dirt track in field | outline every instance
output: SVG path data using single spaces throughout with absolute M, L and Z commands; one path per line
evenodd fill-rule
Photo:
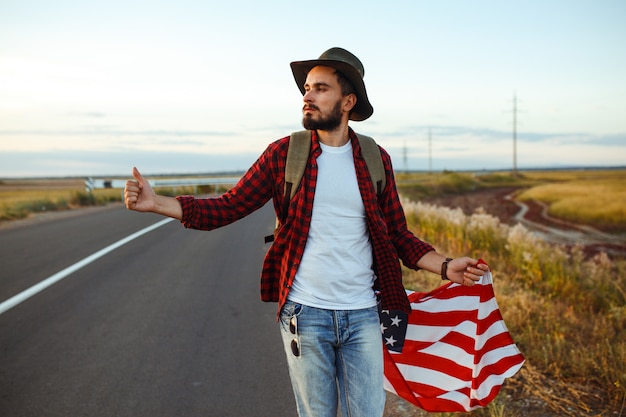
M 608 230 L 599 230 L 587 225 L 576 224 L 555 218 L 548 215 L 548 206 L 536 201 L 520 202 L 514 200 L 515 188 L 501 188 L 497 189 L 481 190 L 465 194 L 433 197 L 421 200 L 427 203 L 454 208 L 461 208 L 466 215 L 474 213 L 480 206 L 488 213 L 496 217 L 504 224 L 513 225 L 520 223 L 547 242 L 571 247 L 577 245 L 583 246 L 586 253 L 590 256 L 602 251 L 613 256 L 626 257 L 626 235 L 613 233 Z

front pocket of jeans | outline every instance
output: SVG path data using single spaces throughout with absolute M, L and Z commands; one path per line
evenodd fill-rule
M 297 316 L 301 313 L 302 309 L 302 305 L 298 303 L 288 301 L 282 308 L 280 316 L 281 327 L 283 325 L 283 329 L 287 331 L 289 330 L 289 323 L 291 319 L 294 315 Z

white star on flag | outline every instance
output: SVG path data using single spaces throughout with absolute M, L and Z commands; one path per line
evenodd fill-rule
M 380 320 L 380 324 L 383 340 L 387 348 L 396 352 L 401 352 L 403 346 L 406 333 L 406 326 L 408 315 L 404 312 L 397 310 L 389 311 L 391 310 L 382 310 L 379 315 Z M 391 344 L 390 341 L 394 341 Z

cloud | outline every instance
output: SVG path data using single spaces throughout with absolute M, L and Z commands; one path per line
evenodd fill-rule
M 92 135 L 97 136 L 106 135 L 129 136 L 157 136 L 170 137 L 174 136 L 178 137 L 183 136 L 201 136 L 208 137 L 217 136 L 221 137 L 228 136 L 234 136 L 239 133 L 235 131 L 195 131 L 173 130 L 119 130 L 104 128 L 99 129 L 87 129 L 55 130 L 38 129 L 28 130 L 24 129 L 18 130 L 0 130 L 0 135 L 6 135 L 17 136 L 21 135 L 38 136 L 88 136 Z
M 68 113 L 68 116 L 73 117 L 96 118 L 103 118 L 107 116 L 106 114 L 102 112 L 92 111 L 90 112 L 72 112 Z
M 204 154 L 189 152 L 161 152 L 147 151 L 137 152 L 109 151 L 52 151 L 48 152 L 3 152 L 0 156 L 0 177 L 20 177 L 113 176 L 128 176 L 133 166 L 137 166 L 143 173 L 155 175 L 160 174 L 207 173 L 244 171 L 258 158 L 259 154 L 249 153 L 242 153 L 225 156 L 217 154 Z
M 510 142 L 512 139 L 512 130 L 500 130 L 485 128 L 466 126 L 444 125 L 412 125 L 400 130 L 394 130 L 380 133 L 385 137 L 390 138 L 412 138 L 414 137 L 427 138 L 430 130 L 431 138 L 448 138 L 452 140 L 464 140 L 469 137 L 497 142 L 502 141 Z M 611 146 L 626 147 L 626 132 L 610 134 L 596 134 L 585 132 L 539 132 L 517 131 L 517 140 L 523 142 L 537 143 L 544 142 L 551 142 L 567 144 L 588 144 Z
M 201 173 L 246 170 L 270 142 L 301 128 L 296 123 L 288 125 L 267 125 L 257 129 L 238 126 L 231 130 L 184 130 L 164 129 L 132 130 L 109 127 L 68 130 L 0 130 L 0 176 L 10 177 L 125 175 L 134 164 L 150 173 Z M 511 131 L 459 125 L 413 125 L 393 130 L 385 130 L 385 125 L 367 124 L 363 131 L 372 136 L 389 152 L 397 169 L 424 170 L 430 166 L 428 136 L 429 128 L 432 136 L 432 165 L 434 170 L 448 169 L 455 170 L 510 169 L 512 158 Z M 518 133 L 518 168 L 622 166 L 626 163 L 626 133 L 598 135 L 582 132 L 525 132 Z M 360 126 L 355 125 L 356 131 L 361 131 Z
M 626 146 L 626 133 L 615 133 L 617 134 L 595 135 L 587 135 L 587 142 L 591 142 L 597 145 L 624 147 Z M 626 160 L 626 155 L 624 155 L 624 156 Z

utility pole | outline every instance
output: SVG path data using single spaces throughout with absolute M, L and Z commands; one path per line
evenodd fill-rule
M 431 129 L 429 126 L 428 133 L 428 139 L 429 159 L 429 173 L 432 174 L 432 144 Z
M 408 160 L 407 149 L 406 140 L 404 141 L 403 154 L 404 168 L 405 174 L 408 173 Z
M 517 165 L 517 101 L 516 94 L 514 91 L 513 102 L 513 169 L 512 174 L 516 177 L 518 176 Z

